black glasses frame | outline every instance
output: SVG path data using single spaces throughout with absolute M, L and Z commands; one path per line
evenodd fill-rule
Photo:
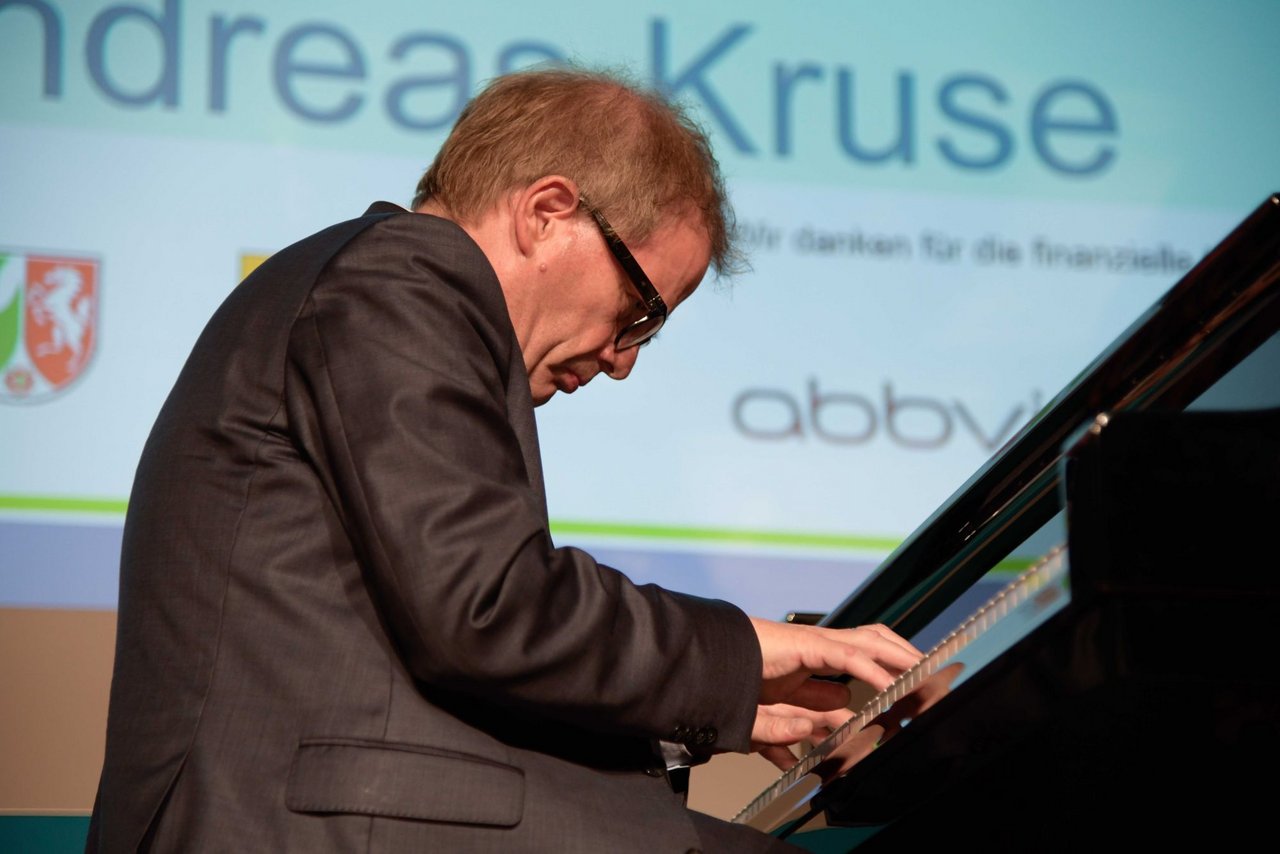
M 601 232 L 610 251 L 623 269 L 640 298 L 645 314 L 621 329 L 615 338 L 614 349 L 620 351 L 645 344 L 658 332 L 665 323 L 668 312 L 665 302 L 623 241 L 600 211 L 587 201 L 586 197 L 580 194 L 579 202 L 586 211 L 590 213 Z

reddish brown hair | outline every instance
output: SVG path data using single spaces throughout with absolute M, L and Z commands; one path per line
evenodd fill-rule
M 576 181 L 595 207 L 602 211 L 622 238 L 638 246 L 669 219 L 697 210 L 711 240 L 711 265 L 721 276 L 740 271 L 745 265 L 733 242 L 734 220 L 718 166 L 705 133 L 680 106 L 630 80 L 621 72 L 564 67 L 516 72 L 496 78 L 464 108 L 451 133 L 417 186 L 414 209 L 431 199 L 463 223 L 482 214 L 499 201 L 504 193 L 548 175 L 563 175 Z

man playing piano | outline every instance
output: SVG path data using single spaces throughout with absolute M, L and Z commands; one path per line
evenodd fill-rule
M 729 604 L 638 585 L 577 549 L 554 547 L 548 529 L 532 408 L 601 374 L 624 380 L 644 345 L 710 268 L 733 272 L 732 216 L 708 141 L 677 107 L 613 75 L 555 69 L 500 77 L 468 106 L 420 184 L 412 212 L 384 202 L 280 251 L 235 289 L 204 330 L 152 430 L 137 471 L 123 541 L 117 648 L 105 759 L 88 846 L 100 851 L 782 851 L 792 847 L 753 830 L 688 811 L 667 770 L 720 752 L 759 750 L 783 766 L 793 761 L 787 747 L 846 718 L 847 688 L 812 675 L 847 674 L 881 689 L 920 656 L 908 642 L 880 626 L 838 631 L 750 618 Z M 613 460 L 589 461 L 619 490 L 648 473 L 628 447 Z

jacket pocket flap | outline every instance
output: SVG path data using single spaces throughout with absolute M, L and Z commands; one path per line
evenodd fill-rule
M 523 811 L 524 777 L 522 770 L 484 758 L 418 745 L 351 739 L 310 739 L 302 741 L 296 751 L 286 788 L 286 807 L 296 812 L 335 812 L 507 827 L 518 824 Z

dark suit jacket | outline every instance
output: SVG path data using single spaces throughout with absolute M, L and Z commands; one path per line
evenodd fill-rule
M 746 616 L 730 605 L 637 585 L 578 550 L 554 547 L 549 536 L 529 383 L 496 276 L 478 248 L 456 224 L 381 203 L 360 218 L 331 227 L 276 254 L 232 292 L 201 335 L 146 443 L 129 503 L 122 556 L 118 640 L 103 771 L 91 829 L 90 850 L 237 851 L 683 851 L 699 844 L 694 825 L 664 778 L 654 739 L 682 740 L 698 749 L 747 749 L 760 677 L 759 651 Z M 624 447 L 615 459 L 581 460 L 610 477 L 629 461 Z

